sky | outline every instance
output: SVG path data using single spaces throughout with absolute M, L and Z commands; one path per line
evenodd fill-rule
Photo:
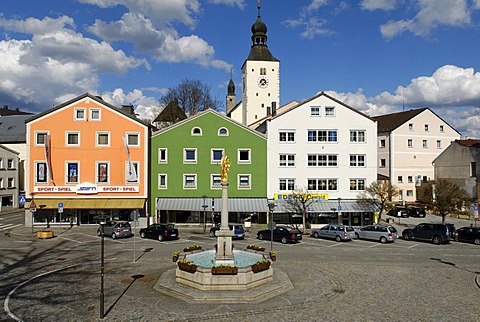
M 116 106 L 131 104 L 142 119 L 154 119 L 161 109 L 159 100 L 168 89 L 175 87 L 185 80 L 198 80 L 209 86 L 213 97 L 224 103 L 231 72 L 236 86 L 237 102 L 241 100 L 241 68 L 248 55 L 251 44 L 251 27 L 257 16 L 257 0 L 3 0 L 0 9 L 0 104 L 25 111 L 40 112 L 88 92 L 102 97 L 107 102 Z M 370 116 L 374 116 L 427 106 L 465 137 L 480 139 L 480 0 L 261 0 L 261 18 L 268 28 L 268 46 L 273 55 L 280 60 L 280 105 L 296 100 L 303 101 L 322 91 Z

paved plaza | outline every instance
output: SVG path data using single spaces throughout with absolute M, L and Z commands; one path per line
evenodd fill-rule
M 375 242 L 359 240 L 344 243 L 312 238 L 307 235 L 301 243 L 293 245 L 272 244 L 278 253 L 278 258 L 273 267 L 284 272 L 293 285 L 293 289 L 273 297 L 253 303 L 206 303 L 181 300 L 175 296 L 158 291 L 156 285 L 164 274 L 170 274 L 176 268 L 171 258 L 171 252 L 195 243 L 206 249 L 214 248 L 215 240 L 199 229 L 180 228 L 181 240 L 165 242 L 135 238 L 113 240 L 105 238 L 105 321 L 338 321 L 480 321 L 480 246 L 453 242 L 448 245 L 401 241 L 385 245 Z M 96 236 L 96 226 L 54 228 L 56 238 L 41 240 L 31 237 L 31 229 L 20 227 L 0 236 L 2 253 L 1 270 L 1 298 L 4 305 L 1 321 L 99 321 L 100 267 L 100 238 Z M 256 240 L 254 227 L 244 240 L 234 241 L 235 247 L 243 248 L 254 242 L 270 249 L 270 242 Z M 400 224 L 396 223 L 398 229 L 427 219 L 402 219 Z M 469 224 L 461 221 L 455 224 L 457 228 Z

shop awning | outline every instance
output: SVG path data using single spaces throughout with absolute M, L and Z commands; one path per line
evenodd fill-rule
M 308 208 L 308 212 L 322 212 L 320 213 L 336 212 L 340 204 L 341 208 L 341 212 L 373 212 L 378 210 L 375 206 L 369 203 L 363 202 L 359 200 L 343 200 L 343 199 L 339 201 L 337 200 L 322 200 L 314 201 L 310 204 Z M 285 213 L 292 212 L 292 207 L 287 200 L 274 200 L 275 206 L 273 211 L 277 213 Z
M 144 209 L 145 199 L 123 198 L 112 198 L 92 199 L 81 198 L 51 199 L 35 198 L 34 200 L 37 209 L 54 209 L 58 208 L 58 203 L 62 201 L 64 209 Z M 25 208 L 30 208 L 30 202 L 26 202 Z
M 157 210 L 195 211 L 204 211 L 204 202 L 203 198 L 159 198 L 157 201 Z M 268 211 L 267 200 L 266 198 L 228 198 L 228 212 L 234 212 L 259 213 Z M 217 213 L 221 211 L 221 198 L 214 198 L 214 209 Z M 205 211 L 212 211 L 212 198 L 205 198 Z

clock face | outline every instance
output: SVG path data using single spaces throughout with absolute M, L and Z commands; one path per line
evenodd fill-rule
M 265 76 L 261 76 L 261 78 L 260 76 L 257 82 L 259 87 L 262 88 L 266 88 L 268 85 L 268 80 Z

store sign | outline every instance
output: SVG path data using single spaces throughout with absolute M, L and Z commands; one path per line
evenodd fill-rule
M 94 184 L 89 182 L 84 182 L 86 183 L 82 183 L 76 186 L 76 193 L 79 194 L 96 194 L 97 192 L 97 185 Z
M 274 200 L 285 200 L 292 199 L 293 194 L 274 194 Z M 328 194 L 314 193 L 310 194 L 309 194 L 312 198 L 322 200 L 328 200 Z
M 140 190 L 139 186 L 99 186 L 92 183 L 87 182 L 74 186 L 34 186 L 34 192 L 38 192 L 43 193 L 47 192 L 56 193 L 66 193 L 87 194 L 110 193 L 138 193 Z

